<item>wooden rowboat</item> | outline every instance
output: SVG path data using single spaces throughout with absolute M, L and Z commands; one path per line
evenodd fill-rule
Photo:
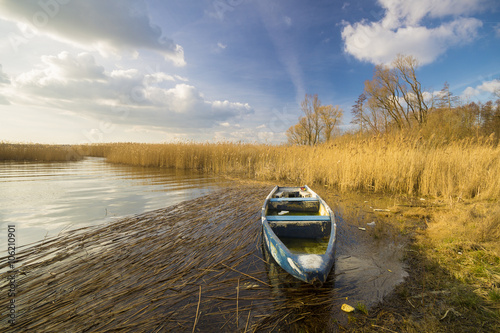
M 334 263 L 335 258 L 335 247 L 336 225 L 334 215 L 324 200 L 307 186 L 299 187 L 282 187 L 276 186 L 267 197 L 262 208 L 262 225 L 265 245 L 276 262 L 286 271 L 296 278 L 316 286 L 321 285 L 325 282 Z

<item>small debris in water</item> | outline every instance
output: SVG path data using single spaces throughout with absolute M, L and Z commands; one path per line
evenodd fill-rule
M 374 212 L 390 212 L 390 210 L 388 209 L 373 209 Z
M 362 227 L 358 227 L 359 230 L 366 231 L 366 228 Z
M 366 224 L 369 226 L 373 226 L 372 227 L 376 225 L 376 222 L 374 221 L 371 222 Z
M 278 215 L 284 215 L 289 213 L 289 211 L 282 211 L 278 212 Z
M 355 309 L 355 308 L 349 305 L 344 303 L 343 305 L 342 303 L 341 309 L 342 311 L 347 312 L 349 313 L 354 311 Z
M 260 285 L 259 284 L 249 283 L 245 283 L 244 285 L 244 289 L 248 290 L 252 290 L 260 287 Z

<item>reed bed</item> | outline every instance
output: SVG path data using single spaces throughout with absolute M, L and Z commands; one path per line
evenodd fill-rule
M 260 208 L 263 198 L 270 190 L 269 186 L 239 185 L 204 197 L 109 224 L 65 232 L 57 237 L 26 248 L 18 252 L 17 295 L 17 324 L 9 327 L 5 320 L 0 322 L 0 330 L 12 329 L 18 332 L 35 332 L 39 331 L 62 332 L 78 331 L 93 332 L 115 331 L 120 332 L 136 331 L 151 332 L 239 331 L 243 332 L 270 331 L 277 329 L 296 330 L 319 327 L 323 329 L 333 326 L 331 312 L 337 296 L 331 284 L 317 290 L 307 284 L 290 282 L 288 274 L 267 262 L 260 245 Z M 5 268 L 6 258 L 1 258 L 1 268 Z M 2 284 L 1 291 L 5 296 L 6 283 Z M 2 317 L 6 318 L 6 309 L 2 309 Z
M 144 144 L 130 143 L 97 145 L 84 148 L 90 156 L 94 150 L 97 156 L 105 156 L 109 162 L 136 165 L 188 169 L 196 169 L 201 171 L 270 181 L 315 184 L 336 187 L 343 191 L 362 190 L 374 191 L 380 193 L 392 193 L 443 198 L 469 198 L 496 199 L 500 198 L 500 146 L 495 145 L 488 139 L 472 139 L 445 143 L 430 139 L 410 138 L 401 136 L 349 140 L 342 138 L 327 144 L 312 147 L 308 146 L 298 146 L 231 143 L 224 142 L 215 144 L 199 143 Z
M 73 147 L 69 145 L 58 145 L 36 144 L 17 144 L 0 142 L 0 160 L 27 161 L 75 161 L 84 158 L 79 153 L 75 151 Z
M 183 169 L 194 169 L 205 172 L 261 180 L 332 186 L 343 191 L 357 190 L 445 198 L 476 198 L 496 200 L 500 198 L 500 146 L 493 143 L 489 138 L 467 139 L 448 142 L 441 142 L 434 138 L 426 139 L 398 135 L 362 138 L 344 136 L 326 144 L 314 146 L 267 145 L 224 142 L 216 143 L 198 143 L 192 142 L 159 144 L 117 143 L 67 146 L 61 145 L 21 144 L 0 143 L 0 160 L 63 161 L 78 160 L 85 156 L 106 157 L 108 162 L 134 165 Z

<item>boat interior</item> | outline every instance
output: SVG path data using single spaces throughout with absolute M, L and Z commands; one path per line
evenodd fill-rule
M 292 252 L 301 253 L 309 253 L 320 254 L 326 251 L 331 230 L 331 218 L 328 211 L 318 198 L 313 197 L 311 193 L 302 189 L 293 188 L 289 191 L 280 189 L 269 199 L 266 209 L 266 217 L 271 228 L 274 232 Z
M 311 193 L 302 188 L 294 188 L 288 189 L 284 188 L 280 188 L 274 193 L 273 198 L 303 198 L 312 197 Z

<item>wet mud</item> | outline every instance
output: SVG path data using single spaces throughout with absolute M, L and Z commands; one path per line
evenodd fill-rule
M 403 259 L 408 242 L 408 238 L 402 231 L 405 225 L 401 223 L 394 211 L 387 207 L 394 208 L 394 202 L 387 198 L 382 198 L 371 195 L 358 194 L 349 196 L 335 196 L 337 200 L 329 198 L 335 210 L 338 225 L 337 234 L 337 245 L 335 275 L 335 288 L 353 304 L 361 303 L 368 307 L 373 306 L 394 290 L 395 285 L 403 282 L 408 275 L 404 265 Z M 407 218 L 405 223 L 409 223 Z
M 189 332 L 198 331 L 202 332 L 339 331 L 348 325 L 347 314 L 341 311 L 341 304 L 372 306 L 389 294 L 406 275 L 402 260 L 406 238 L 384 221 L 386 217 L 374 212 L 370 202 L 354 202 L 327 190 L 317 191 L 335 212 L 338 226 L 335 269 L 322 287 L 317 288 L 294 279 L 273 262 L 262 245 L 260 211 L 264 199 L 274 186 L 261 183 L 233 186 L 193 200 L 107 224 L 70 231 L 20 251 L 16 268 L 17 293 L 15 297 L 17 322 L 13 327 L 7 324 L 7 310 L 1 309 L 0 330 L 16 332 L 35 331 L 97 331 Z M 8 287 L 4 273 L 0 287 L 3 299 Z M 6 265 L 6 258 L 0 258 L 0 268 Z

